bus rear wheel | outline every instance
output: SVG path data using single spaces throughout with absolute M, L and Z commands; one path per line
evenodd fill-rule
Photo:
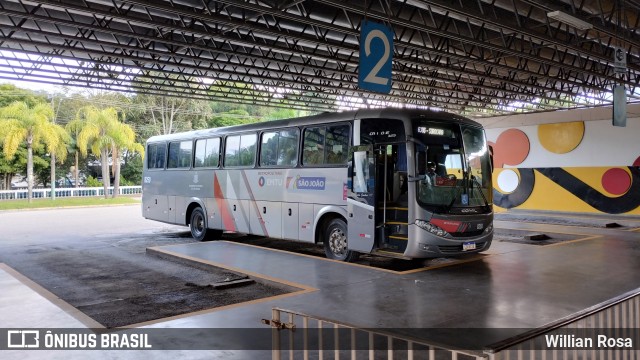
M 357 260 L 359 253 L 348 249 L 347 240 L 347 226 L 343 219 L 332 219 L 329 223 L 324 233 L 324 238 L 323 240 L 325 252 L 327 258 L 341 261 L 350 262 Z
M 207 220 L 203 210 L 199 206 L 192 211 L 190 219 L 190 229 L 193 239 L 200 241 L 215 240 L 220 238 L 222 234 L 222 230 L 215 230 L 207 228 Z

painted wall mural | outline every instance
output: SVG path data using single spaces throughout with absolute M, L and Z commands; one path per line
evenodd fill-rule
M 575 212 L 597 212 L 615 214 L 640 214 L 640 144 L 640 125 L 638 120 L 629 128 L 614 128 L 609 121 L 569 122 L 487 130 L 488 139 L 494 150 L 494 202 L 496 206 L 508 209 L 512 208 L 536 210 L 549 210 Z

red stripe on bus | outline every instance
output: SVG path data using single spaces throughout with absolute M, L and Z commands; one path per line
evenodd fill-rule
M 223 224 L 224 230 L 230 230 L 235 231 L 236 229 L 235 224 L 229 210 L 228 204 L 224 196 L 217 177 L 217 174 L 214 174 L 214 196 L 220 212 Z
M 459 221 L 448 220 L 435 218 L 432 218 L 430 222 L 435 225 L 448 232 L 456 232 L 459 228 L 461 226 L 461 222 Z
M 242 170 L 241 173 L 247 190 L 251 199 L 252 204 L 253 203 L 255 211 L 262 229 L 264 237 L 265 236 L 269 236 L 266 227 L 265 222 L 261 215 L 260 216 L 260 211 L 252 191 L 252 189 L 249 183 L 248 179 L 244 170 Z

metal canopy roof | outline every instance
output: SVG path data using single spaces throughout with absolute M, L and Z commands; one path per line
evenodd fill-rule
M 630 101 L 640 101 L 640 1 L 570 0 L 462 0 L 456 1 L 434 0 L 247 0 L 0 0 L 0 78 L 28 80 L 56 84 L 286 107 L 320 111 L 395 104 L 443 109 L 472 116 L 486 116 L 525 111 L 539 111 L 611 104 L 613 85 L 625 84 Z M 359 30 L 364 19 L 385 23 L 394 28 L 393 87 L 390 94 L 372 93 L 358 88 Z M 614 53 L 616 46 L 626 53 L 627 70 L 618 74 L 614 70 Z M 568 19 L 558 19 L 549 13 L 557 11 L 569 15 Z

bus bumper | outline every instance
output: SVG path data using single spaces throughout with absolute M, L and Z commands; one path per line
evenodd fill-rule
M 433 234 L 413 224 L 409 226 L 409 240 L 405 251 L 404 256 L 412 258 L 422 258 L 449 257 L 472 253 L 476 253 L 488 250 L 491 244 L 493 237 L 493 228 L 492 228 L 478 236 L 461 238 L 455 238 L 441 237 Z

